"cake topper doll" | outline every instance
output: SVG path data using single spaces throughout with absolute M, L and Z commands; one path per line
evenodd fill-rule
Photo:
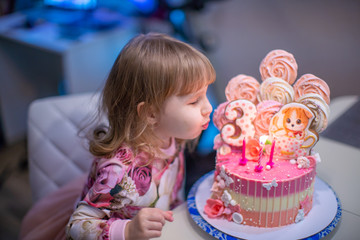
M 284 113 L 283 123 L 285 131 L 287 136 L 294 137 L 298 139 L 303 139 L 305 134 L 305 129 L 308 125 L 310 119 L 313 117 L 311 112 L 303 108 L 296 107 L 288 107 L 283 110 L 282 113 Z
M 307 152 L 305 148 L 309 148 L 315 144 L 317 140 L 317 136 L 313 132 L 309 130 L 309 128 L 314 118 L 314 115 L 310 109 L 304 105 L 297 103 L 290 103 L 283 106 L 277 114 L 275 114 L 271 121 L 269 130 L 270 138 L 276 141 L 277 145 L 280 149 L 280 158 L 285 158 L 289 159 L 294 158 L 301 156 L 305 156 Z

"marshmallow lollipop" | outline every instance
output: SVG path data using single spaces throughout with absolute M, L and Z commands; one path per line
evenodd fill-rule
M 312 74 L 305 74 L 298 79 L 294 86 L 295 96 L 295 100 L 296 100 L 303 95 L 310 93 L 317 94 L 318 94 L 324 99 L 327 104 L 330 104 L 330 91 L 329 87 L 325 81 L 319 78 Z
M 270 121 L 273 116 L 278 112 L 283 105 L 280 103 L 276 101 L 271 100 L 267 100 L 262 102 L 261 102 L 256 106 L 257 110 L 257 115 L 254 121 L 255 130 L 255 134 L 258 138 L 259 137 L 263 135 L 269 135 L 269 131 Z
M 315 117 L 310 127 L 310 129 L 312 129 L 318 133 L 320 133 L 325 130 L 328 124 L 328 120 L 330 113 L 330 109 L 326 102 L 325 101 L 320 95 L 312 93 L 308 94 L 306 94 L 298 98 L 296 101 L 305 105 L 314 113 Z
M 255 104 L 257 103 L 257 98 L 256 98 L 258 93 L 260 84 L 259 83 L 255 78 L 242 74 L 240 74 L 230 80 L 225 90 L 225 94 L 228 101 L 232 101 L 240 99 L 245 99 L 250 101 Z
M 273 77 L 274 78 L 269 78 L 262 82 L 259 93 L 258 98 L 259 98 L 259 102 L 267 100 L 273 100 L 281 103 L 282 104 L 286 104 L 292 102 L 294 98 L 294 91 L 292 87 L 289 83 L 282 79 Z
M 213 117 L 213 122 L 216 127 L 216 128 L 220 130 L 225 124 L 231 122 L 227 117 L 226 119 L 225 113 L 225 109 L 229 102 L 223 102 L 214 110 Z
M 298 66 L 295 59 L 293 55 L 283 50 L 274 50 L 269 52 L 262 61 L 259 68 L 262 79 L 264 82 L 267 78 L 274 77 L 280 78 L 290 84 L 293 84 L 297 76 Z

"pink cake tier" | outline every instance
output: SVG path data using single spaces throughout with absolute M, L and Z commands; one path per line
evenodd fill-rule
M 219 183 L 219 180 L 223 179 L 225 184 L 224 188 L 219 190 L 222 195 L 227 191 L 230 196 L 229 205 L 238 206 L 236 211 L 242 220 L 240 224 L 259 227 L 278 227 L 294 223 L 300 220 L 309 213 L 312 207 L 312 203 L 316 170 L 316 162 L 313 157 L 308 156 L 311 165 L 307 168 L 299 168 L 297 164 L 292 161 L 286 160 L 274 160 L 274 164 L 271 169 L 258 172 L 254 170 L 259 162 L 248 161 L 246 165 L 239 165 L 239 160 L 242 154 L 232 151 L 231 153 L 224 155 L 217 154 L 216 168 L 214 179 L 215 185 Z M 213 186 L 213 195 L 217 193 Z M 265 156 L 263 160 L 266 164 L 267 159 Z M 225 179 L 228 177 L 232 179 Z

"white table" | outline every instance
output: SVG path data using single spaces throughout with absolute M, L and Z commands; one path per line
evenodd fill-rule
M 358 186 L 360 182 L 360 149 L 322 137 L 315 147 L 316 151 L 320 153 L 322 161 L 318 166 L 318 176 L 332 186 L 340 199 L 343 209 L 341 219 L 334 231 L 333 231 L 323 239 L 345 240 L 360 239 L 360 186 Z M 216 239 L 206 233 L 195 224 L 188 212 L 186 204 L 185 203 L 174 209 L 174 223 L 167 222 L 164 227 L 162 235 L 159 239 L 183 240 Z M 352 96 L 347 96 L 334 99 L 331 104 L 331 116 L 328 123 L 332 122 L 349 108 L 358 100 L 358 97 Z

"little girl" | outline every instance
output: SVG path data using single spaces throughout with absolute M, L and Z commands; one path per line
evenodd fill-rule
M 140 35 L 131 40 L 123 49 L 114 63 L 102 93 L 102 109 L 108 120 L 108 126 L 98 128 L 93 132 L 89 147 L 90 151 L 95 157 L 83 194 L 82 201 L 79 202 L 66 227 L 66 234 L 69 239 L 146 239 L 159 237 L 166 221 L 173 221 L 171 209 L 181 202 L 184 177 L 184 157 L 183 153 L 185 141 L 197 138 L 203 130 L 207 128 L 212 108 L 206 96 L 207 88 L 215 79 L 215 71 L 207 58 L 194 48 L 187 44 L 165 35 L 152 33 L 145 35 Z

